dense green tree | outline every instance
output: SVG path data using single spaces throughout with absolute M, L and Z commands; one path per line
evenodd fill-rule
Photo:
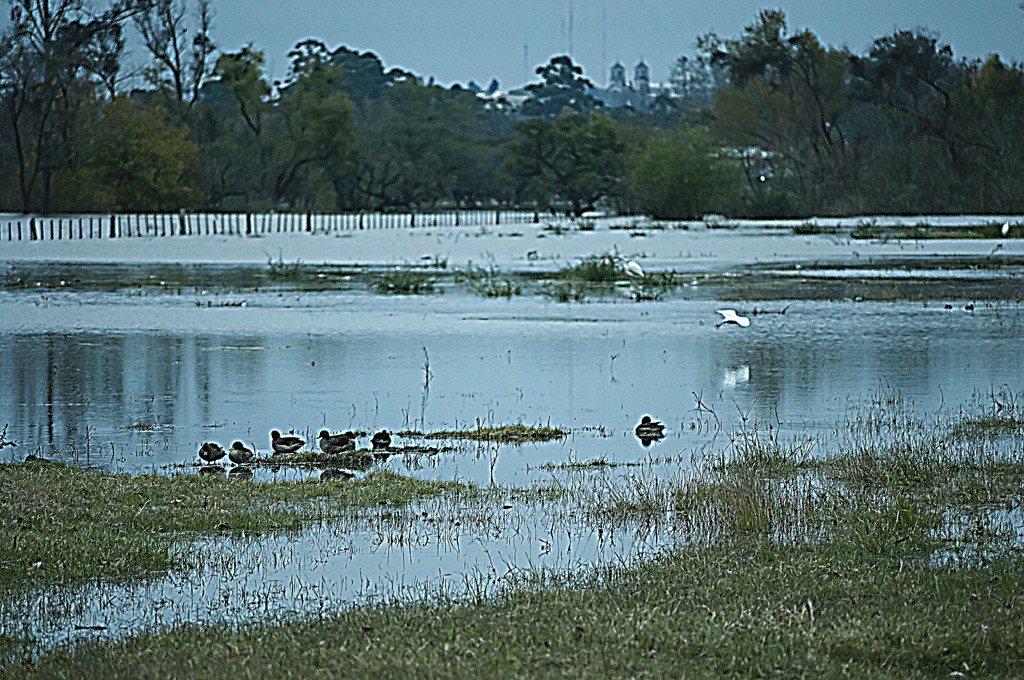
M 333 169 L 344 166 L 353 153 L 355 145 L 352 110 L 348 97 L 338 87 L 344 78 L 343 69 L 327 59 L 308 59 L 296 56 L 291 69 L 291 82 L 283 91 L 273 110 L 272 142 L 273 154 L 273 178 L 272 199 L 275 204 L 286 202 L 291 205 L 311 202 L 300 200 L 298 189 L 303 182 L 308 183 L 311 171 L 328 176 Z
M 741 196 L 742 176 L 738 161 L 719 146 L 713 143 L 709 131 L 702 127 L 683 127 L 672 132 L 658 132 L 651 136 L 639 151 L 632 157 L 628 174 L 631 196 L 636 208 L 659 219 L 679 219 L 698 218 L 709 212 L 722 212 L 734 210 Z
M 176 211 L 182 208 L 190 209 L 201 204 L 202 196 L 194 181 L 198 150 L 184 125 L 170 123 L 164 110 L 155 106 L 143 107 L 126 98 L 118 98 L 103 107 L 96 119 L 88 123 L 88 142 L 83 145 L 78 156 L 80 160 L 69 169 L 58 174 L 55 183 L 60 189 L 55 208 L 67 210 L 146 212 L 151 211 Z
M 535 119 L 523 121 L 516 125 L 516 133 L 509 147 L 509 163 L 511 173 L 525 182 L 527 191 L 545 207 L 553 209 L 559 207 L 569 214 L 578 216 L 594 208 L 600 200 L 615 192 L 622 182 L 622 147 L 617 137 L 614 123 L 607 117 L 595 114 L 583 116 L 566 111 L 554 120 Z
M 944 146 L 952 162 L 957 163 L 959 148 L 953 116 L 952 94 L 955 89 L 966 84 L 971 77 L 971 68 L 967 63 L 956 60 L 950 46 L 940 44 L 935 37 L 919 31 L 899 31 L 891 35 L 876 40 L 870 53 L 864 57 L 855 57 L 851 60 L 856 94 L 861 100 L 884 109 L 894 123 L 902 126 L 908 134 L 929 136 Z
M 973 79 L 952 91 L 952 104 L 963 156 L 961 177 L 966 191 L 978 201 L 978 207 L 998 212 L 1017 212 L 1024 206 L 1021 189 L 1024 184 L 1024 73 L 1020 66 L 1007 66 L 994 54 L 981 66 Z M 977 209 L 974 205 L 964 208 Z

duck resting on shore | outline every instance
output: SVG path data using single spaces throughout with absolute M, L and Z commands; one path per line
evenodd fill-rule
M 271 435 L 271 443 L 274 454 L 289 454 L 297 452 L 305 445 L 305 441 L 300 437 L 292 435 L 282 435 L 278 430 L 272 430 Z
M 204 462 L 211 463 L 215 462 L 223 458 L 226 454 L 225 450 L 218 444 L 214 442 L 204 442 L 200 447 L 198 453 L 199 456 Z
M 332 435 L 326 430 L 321 430 L 318 437 L 319 441 L 319 446 L 322 452 L 328 455 L 334 455 L 355 450 L 356 446 L 356 439 L 354 433 L 348 432 Z
M 255 455 L 254 451 L 246 447 L 239 441 L 234 441 L 228 454 L 229 459 L 236 464 L 244 464 L 250 462 Z
M 384 429 L 374 434 L 371 440 L 372 450 L 387 450 L 391 445 L 392 439 L 390 433 L 385 429 Z

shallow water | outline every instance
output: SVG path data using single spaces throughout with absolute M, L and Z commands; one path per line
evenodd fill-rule
M 292 294 L 252 293 L 228 298 L 245 306 L 201 306 L 203 295 L 58 294 L 12 293 L 0 295 L 0 318 L 16 320 L 0 330 L 1 412 L 18 457 L 32 453 L 107 469 L 142 471 L 195 463 L 200 442 L 241 440 L 267 453 L 271 428 L 311 437 L 320 430 L 448 430 L 519 422 L 567 427 L 572 433 L 563 441 L 514 447 L 471 445 L 434 457 L 394 457 L 386 464 L 397 471 L 423 477 L 524 485 L 536 466 L 602 458 L 615 462 L 678 456 L 707 445 L 746 422 L 758 421 L 795 435 L 832 427 L 849 406 L 881 388 L 896 390 L 925 410 L 965 402 L 976 391 L 1020 384 L 1019 340 L 1024 321 L 1017 303 L 979 303 L 969 312 L 960 304 L 799 301 L 727 303 L 743 312 L 759 311 L 749 328 L 715 327 L 721 302 L 678 299 L 639 304 L 618 300 L 566 305 L 535 297 L 492 301 L 464 294 L 412 297 L 343 293 Z M 646 449 L 631 433 L 644 413 L 666 422 L 667 438 Z M 396 437 L 395 445 L 417 443 Z
M 0 425 L 18 446 L 1 454 L 12 461 L 31 453 L 83 465 L 133 472 L 195 473 L 200 442 L 240 440 L 267 454 L 271 428 L 311 437 L 321 429 L 437 431 L 521 422 L 566 427 L 571 433 L 562 441 L 521 446 L 443 442 L 456 448 L 432 456 L 397 455 L 378 465 L 412 476 L 524 488 L 573 479 L 569 464 L 600 459 L 612 464 L 645 463 L 645 475 L 683 475 L 695 455 L 728 449 L 730 433 L 747 424 L 802 438 L 831 432 L 848 413 L 881 391 L 897 391 L 921 413 L 950 408 L 1003 388 L 1019 392 L 1024 374 L 1019 357 L 1023 325 L 1016 274 L 975 275 L 969 295 L 957 296 L 960 276 L 918 276 L 926 301 L 858 302 L 828 286 L 847 286 L 849 277 L 816 273 L 813 280 L 779 269 L 640 304 L 616 296 L 562 305 L 538 295 L 493 301 L 454 290 L 424 297 L 373 295 L 362 285 L 333 290 L 233 291 L 195 287 L 44 286 L 0 292 Z M 207 539 L 181 548 L 196 557 L 194 566 L 128 587 L 98 584 L 39 592 L 2 604 L 7 634 L 30 634 L 40 649 L 90 636 L 115 637 L 192 622 L 236 624 L 293 616 L 316 616 L 349 604 L 449 593 L 459 597 L 492 594 L 532 570 L 573 571 L 649 557 L 676 540 L 670 526 L 597 527 L 567 501 L 454 509 L 437 500 L 399 512 L 397 518 L 365 517 L 278 537 Z M 668 436 L 646 448 L 632 433 L 645 413 L 665 422 Z M 716 327 L 720 307 L 752 315 L 750 328 Z M 884 287 L 906 278 L 903 271 L 849 270 Z M 257 479 L 305 479 L 320 471 L 259 469 Z M 613 485 L 618 473 L 612 468 L 591 472 Z M 419 441 L 395 438 L 398 446 Z
M 189 624 L 231 626 L 331 615 L 348 606 L 415 602 L 442 597 L 477 599 L 492 597 L 501 590 L 549 575 L 627 564 L 656 556 L 672 539 L 673 529 L 667 522 L 633 527 L 595 526 L 561 502 L 549 504 L 499 500 L 456 507 L 441 499 L 385 514 L 360 513 L 346 522 L 313 525 L 297 533 L 257 538 L 236 537 L 211 538 L 180 546 L 186 567 L 160 577 L 125 586 L 96 583 L 31 592 L 12 601 L 0 601 L 0 634 L 32 640 L 20 653 L 29 658 L 41 649 L 93 639 L 117 639 L 145 631 L 158 631 Z

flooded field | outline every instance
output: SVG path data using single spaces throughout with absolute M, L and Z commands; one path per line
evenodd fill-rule
M 545 497 L 543 489 L 587 488 L 591 500 L 632 474 L 667 480 L 686 473 L 695 460 L 727 451 L 738 429 L 755 427 L 790 440 L 811 440 L 837 431 L 847 414 L 880 393 L 894 393 L 925 414 L 1019 390 L 1024 379 L 1020 356 L 1024 263 L 1010 246 L 994 260 L 991 244 L 964 246 L 973 253 L 917 252 L 917 244 L 851 244 L 820 237 L 821 249 L 846 249 L 816 260 L 803 257 L 808 239 L 775 235 L 777 254 L 761 262 L 762 249 L 738 258 L 745 235 L 716 235 L 717 242 L 680 242 L 685 233 L 652 234 L 639 253 L 634 236 L 598 232 L 598 236 L 570 234 L 555 257 L 500 254 L 510 239 L 489 235 L 497 266 L 520 294 L 492 300 L 459 284 L 458 273 L 473 257 L 415 244 L 384 259 L 370 242 L 362 264 L 309 264 L 289 277 L 271 277 L 259 256 L 207 264 L 83 262 L 71 257 L 44 263 L 25 250 L 0 270 L 0 425 L 17 447 L 1 449 L 5 462 L 33 455 L 106 471 L 195 475 L 200 443 L 240 441 L 267 457 L 271 430 L 296 433 L 313 447 L 319 430 L 360 432 L 362 448 L 376 430 L 434 432 L 522 423 L 565 428 L 567 436 L 548 443 L 513 445 L 394 435 L 393 448 L 428 445 L 437 450 L 399 453 L 352 471 L 360 477 L 381 469 L 420 479 L 458 481 L 491 490 L 487 496 L 463 501 L 424 501 L 400 510 L 371 510 L 284 536 L 206 538 L 180 547 L 193 555 L 192 567 L 124 586 L 101 583 L 40 591 L 2 604 L 5 633 L 35 639 L 42 647 L 92 636 L 113 637 L 188 623 L 245 622 L 318 615 L 348 605 L 437 595 L 482 596 L 547 571 L 558 573 L 642 560 L 674 544 L 673 523 L 634 525 L 595 521 L 581 504 Z M 653 299 L 636 300 L 638 283 L 588 287 L 576 302 L 559 302 L 545 288 L 556 271 L 581 253 L 614 252 L 674 277 Z M 397 266 L 431 275 L 432 291 L 424 295 L 384 295 L 376 284 Z M 254 481 L 317 479 L 322 468 L 260 468 Z M 633 433 L 644 414 L 666 423 L 666 438 L 645 445 Z M 723 307 L 751 317 L 750 327 L 718 326 Z M 418 263 L 420 251 L 446 261 Z

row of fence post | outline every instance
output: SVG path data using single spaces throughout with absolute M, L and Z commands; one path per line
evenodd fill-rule
M 371 229 L 390 229 L 441 226 L 493 226 L 540 221 L 538 212 L 510 210 L 474 210 L 437 213 L 352 213 L 330 214 L 296 213 L 180 213 L 88 215 L 69 217 L 28 216 L 0 222 L 0 240 L 15 241 L 112 239 L 117 238 L 183 236 L 249 236 L 266 234 L 303 232 L 316 233 Z

